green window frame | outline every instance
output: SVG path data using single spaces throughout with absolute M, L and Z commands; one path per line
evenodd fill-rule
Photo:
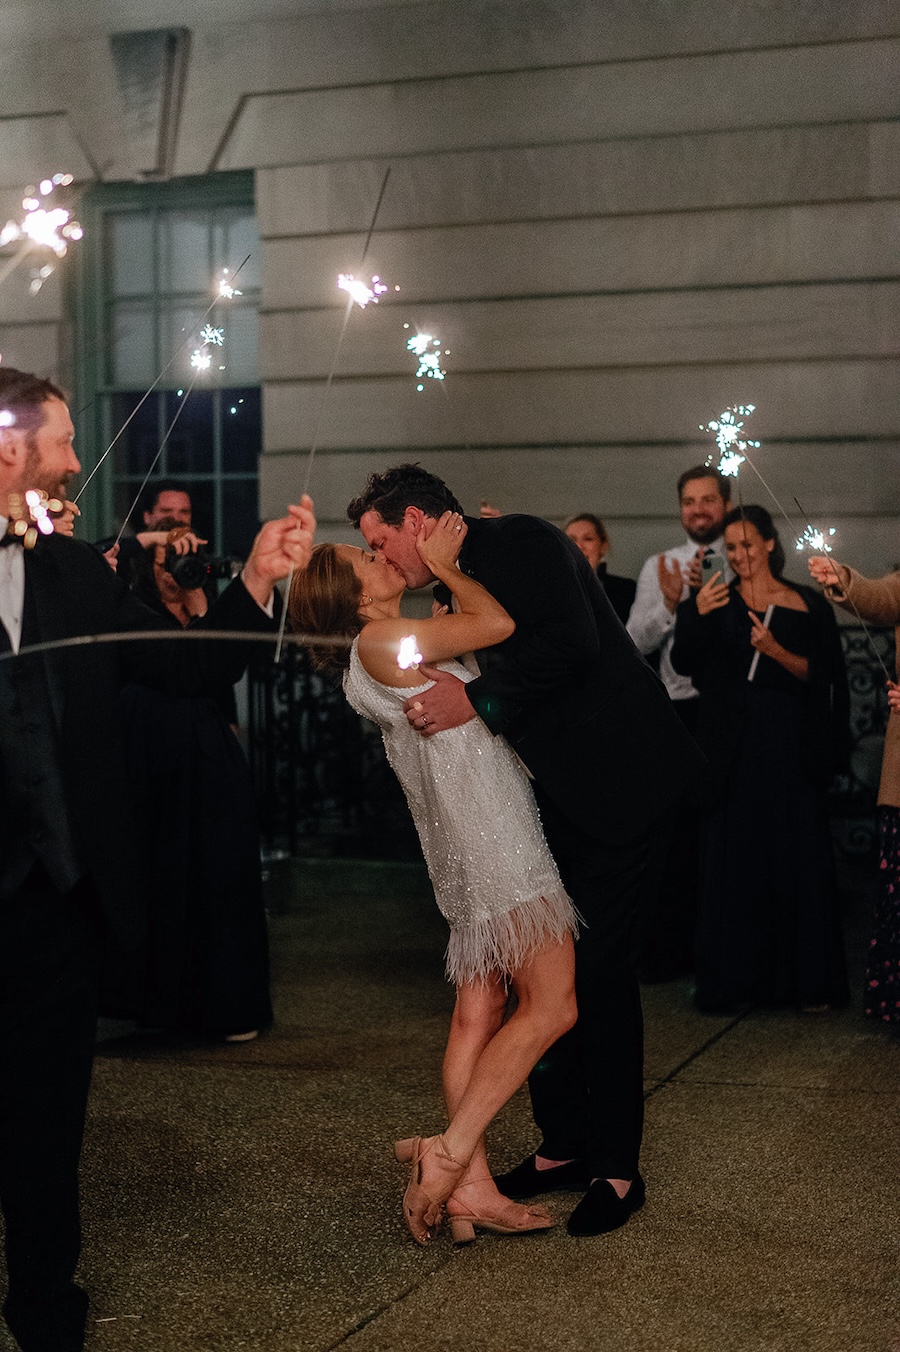
M 100 184 L 89 189 L 78 206 L 85 237 L 70 279 L 75 331 L 73 411 L 83 484 L 115 437 L 119 438 L 80 497 L 83 538 L 98 539 L 117 533 L 157 452 L 163 450 L 150 478 L 182 483 L 194 500 L 195 521 L 215 551 L 241 555 L 249 546 L 258 517 L 258 461 L 262 446 L 261 394 L 256 343 L 261 259 L 256 231 L 253 173 L 236 172 L 157 183 Z M 225 347 L 206 346 L 213 366 L 202 373 L 191 367 L 191 352 L 202 346 L 199 320 L 225 332 Z M 242 292 L 210 307 L 223 277 Z M 139 508 L 135 507 L 129 525 L 139 528 Z

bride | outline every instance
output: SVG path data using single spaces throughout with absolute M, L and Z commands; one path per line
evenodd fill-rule
M 403 669 L 398 661 L 402 639 L 414 638 L 415 661 L 439 665 L 465 681 L 473 675 L 452 658 L 502 642 L 514 632 L 514 621 L 492 596 L 454 565 L 467 529 L 459 513 L 446 512 L 427 537 L 422 531 L 416 547 L 430 570 L 452 592 L 457 612 L 414 621 L 400 616 L 405 577 L 379 554 L 344 545 L 318 544 L 305 571 L 294 574 L 288 609 L 294 630 L 331 639 L 309 649 L 315 664 L 343 669 L 344 692 L 352 707 L 381 726 L 387 754 L 408 799 L 439 907 L 451 927 L 445 966 L 457 992 L 443 1065 L 443 1089 L 449 1120 L 442 1134 L 397 1141 L 394 1155 L 412 1166 L 403 1214 L 414 1239 L 424 1245 L 439 1225 L 445 1204 L 455 1242 L 472 1241 L 476 1226 L 508 1235 L 549 1228 L 554 1220 L 542 1207 L 518 1205 L 500 1194 L 490 1176 L 483 1131 L 551 1045 L 576 1022 L 573 941 L 577 918 L 544 840 L 526 773 L 502 738 L 493 736 L 478 718 L 425 739 L 411 729 L 403 701 L 430 686 L 415 666 Z M 517 998 L 513 1012 L 505 1019 L 510 987 Z

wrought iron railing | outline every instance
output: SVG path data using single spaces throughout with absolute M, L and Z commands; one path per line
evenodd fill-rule
M 864 856 L 874 852 L 877 842 L 875 807 L 885 729 L 889 712 L 884 671 L 895 671 L 894 630 L 853 624 L 842 626 L 840 632 L 850 690 L 851 754 L 849 771 L 836 777 L 830 799 L 833 837 L 838 853 L 846 857 Z
M 278 665 L 263 659 L 250 669 L 247 744 L 257 789 L 263 846 L 268 853 L 286 852 L 291 855 L 337 855 L 389 859 L 420 859 L 416 836 L 403 795 L 386 760 L 379 730 L 353 712 L 344 700 L 339 684 L 314 672 L 303 649 L 289 646 Z M 839 853 L 852 857 L 871 853 L 875 844 L 875 801 L 883 735 L 888 709 L 883 671 L 875 654 L 893 671 L 894 631 L 850 625 L 840 628 L 851 693 L 852 754 L 850 771 L 836 779 L 830 799 L 835 841 Z
M 339 682 L 314 672 L 303 648 L 287 647 L 279 664 L 261 660 L 249 672 L 247 747 L 256 786 L 263 850 L 269 853 L 286 852 L 292 856 L 337 855 L 389 859 L 416 859 L 421 857 L 415 832 L 402 791 L 386 760 L 380 730 L 354 712 L 345 701 Z

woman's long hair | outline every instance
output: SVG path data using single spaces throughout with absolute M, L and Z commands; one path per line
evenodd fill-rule
M 294 573 L 288 599 L 288 616 L 294 632 L 331 637 L 334 641 L 326 645 L 309 644 L 307 650 L 315 669 L 345 670 L 349 665 L 350 647 L 365 623 L 359 614 L 362 592 L 362 585 L 350 562 L 339 554 L 334 543 L 324 543 L 314 547 L 308 567 Z
M 776 579 L 781 580 L 786 563 L 785 553 L 771 515 L 764 507 L 752 504 L 733 509 L 727 513 L 722 522 L 722 532 L 732 524 L 746 522 L 754 526 L 765 541 L 774 540 L 775 544 L 769 556 L 770 571 Z

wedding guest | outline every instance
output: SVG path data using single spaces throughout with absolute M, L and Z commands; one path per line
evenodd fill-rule
M 886 731 L 878 795 L 879 855 L 873 932 L 867 955 L 863 1002 L 864 1016 L 900 1028 L 900 684 L 889 682 L 889 700 L 891 711 Z M 896 653 L 900 660 L 900 572 L 893 572 L 879 579 L 868 579 L 849 567 L 822 556 L 809 559 L 809 571 L 814 580 L 824 586 L 826 597 L 850 614 L 872 624 L 896 626 Z
M 847 1002 L 847 985 L 827 809 L 827 791 L 848 747 L 848 691 L 841 647 L 832 611 L 812 589 L 789 582 L 783 575 L 785 557 L 770 514 L 757 505 L 727 513 L 722 523 L 727 558 L 735 577 L 730 586 L 717 574 L 679 605 L 671 659 L 675 670 L 692 679 L 699 692 L 698 740 L 709 758 L 697 946 L 696 1004 L 705 1011 L 729 1010 L 748 1003 L 818 1010 Z
M 233 1042 L 250 1040 L 271 1023 L 267 921 L 263 901 L 254 789 L 246 757 L 237 739 L 234 690 L 221 680 L 201 695 L 176 695 L 131 682 L 122 691 L 123 733 L 128 767 L 150 867 L 148 960 L 145 992 L 120 992 L 121 1002 L 138 999 L 130 1011 L 146 1026 L 201 1032 Z M 131 591 L 172 629 L 192 627 L 210 609 L 204 586 L 181 587 L 167 567 L 168 551 L 187 540 L 197 541 L 186 526 L 171 525 L 172 518 L 162 518 L 153 527 L 165 541 L 141 549 L 131 562 Z
M 125 768 L 118 714 L 118 694 L 124 674 L 163 689 L 187 693 L 206 688 L 213 678 L 238 679 L 246 657 L 241 645 L 154 642 L 45 646 L 53 641 L 155 629 L 159 621 L 138 602 L 92 546 L 60 534 L 39 535 L 33 550 L 13 544 L 0 550 L 0 917 L 0 1202 L 4 1215 L 8 1285 L 2 1314 L 23 1352 L 82 1352 L 89 1297 L 73 1280 L 80 1249 L 78 1166 L 93 1055 L 100 968 L 110 935 L 131 946 L 139 935 L 144 875 Z M 60 499 L 81 467 L 73 449 L 74 428 L 62 391 L 50 382 L 0 364 L 0 538 L 6 538 L 11 499 L 35 488 Z M 271 610 L 274 582 L 309 559 L 314 521 L 309 499 L 283 519 L 262 527 L 240 579 L 233 582 L 201 625 L 273 633 Z
M 623 623 L 627 622 L 636 595 L 636 584 L 632 579 L 609 574 L 605 560 L 611 544 L 605 525 L 599 517 L 592 513 L 582 513 L 570 518 L 564 525 L 565 534 L 573 541 L 594 569 L 616 613 Z
M 671 659 L 677 607 L 689 594 L 689 584 L 699 585 L 697 558 L 705 552 L 721 553 L 722 522 L 730 506 L 727 480 L 713 469 L 700 464 L 681 473 L 676 485 L 684 542 L 644 561 L 626 628 L 642 654 L 657 668 L 679 718 L 691 735 L 697 734 L 698 692 L 691 680 L 674 669 Z M 666 982 L 694 971 L 694 939 L 696 926 L 700 851 L 697 804 L 685 800 L 679 813 L 662 825 L 661 876 L 647 885 L 639 973 L 643 982 Z

